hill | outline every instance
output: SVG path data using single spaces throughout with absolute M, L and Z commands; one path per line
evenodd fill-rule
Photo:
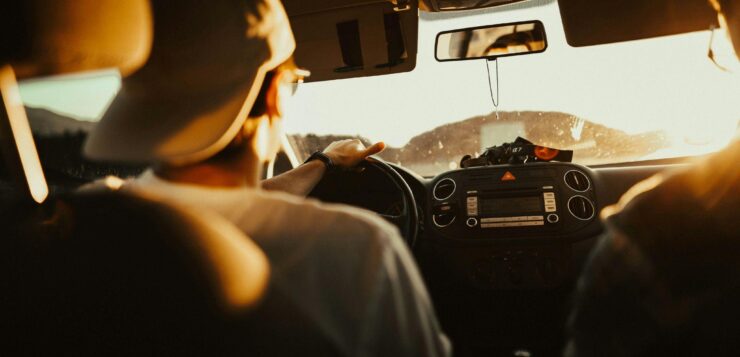
M 462 157 L 467 154 L 473 155 L 481 153 L 484 148 L 513 141 L 518 134 L 538 144 L 556 148 L 575 150 L 574 161 L 590 164 L 631 160 L 645 156 L 668 145 L 664 133 L 654 132 L 633 135 L 579 118 L 569 114 L 556 112 L 500 112 L 498 117 L 493 113 L 443 125 L 413 137 L 407 144 L 399 148 L 388 147 L 381 155 L 385 160 L 404 165 L 423 175 L 431 175 L 456 167 Z M 310 133 L 309 135 L 292 135 L 292 141 L 297 142 L 299 151 L 309 153 L 324 147 L 334 140 L 347 138 L 351 136 L 318 136 Z M 369 140 L 359 137 L 365 144 L 369 144 Z
M 433 175 L 456 167 L 463 156 L 479 154 L 487 147 L 513 141 L 518 136 L 522 136 L 538 144 L 557 148 L 575 150 L 574 161 L 586 164 L 593 164 L 633 160 L 645 157 L 669 145 L 663 132 L 652 132 L 633 135 L 565 113 L 523 111 L 518 112 L 500 112 L 498 117 L 493 113 L 439 126 L 414 137 L 402 147 L 388 147 L 381 155 L 385 160 L 403 165 L 423 175 Z M 37 137 L 58 136 L 63 133 L 84 135 L 94 127 L 95 123 L 78 120 L 44 109 L 28 107 L 27 110 L 32 129 Z M 358 138 L 366 145 L 372 144 L 367 138 L 344 135 L 297 134 L 288 136 L 297 153 L 306 156 L 313 152 L 324 148 L 333 141 L 350 138 Z
M 95 126 L 94 122 L 79 120 L 53 112 L 43 108 L 25 107 L 32 131 L 37 135 L 44 136 L 59 135 L 65 133 L 89 132 Z

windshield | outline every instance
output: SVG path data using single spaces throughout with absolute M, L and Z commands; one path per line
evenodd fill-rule
M 300 160 L 337 139 L 356 137 L 366 142 L 385 141 L 389 146 L 380 156 L 426 177 L 457 168 L 462 156 L 479 154 L 487 147 L 513 141 L 519 135 L 541 145 L 575 150 L 574 162 L 587 165 L 624 162 L 704 154 L 720 149 L 736 136 L 740 114 L 734 107 L 740 88 L 740 75 L 721 71 L 706 57 L 709 31 L 623 43 L 581 48 L 570 47 L 566 42 L 556 1 L 544 6 L 511 5 L 503 8 L 459 13 L 420 13 L 418 66 L 412 72 L 393 75 L 301 84 L 291 103 L 284 122 L 290 143 Z M 482 61 L 436 62 L 434 44 L 437 33 L 453 29 L 528 20 L 542 20 L 547 33 L 548 47 L 544 53 L 498 59 L 498 64 Z M 61 78 L 23 83 L 20 92 L 28 106 L 45 108 L 68 117 L 85 121 L 97 121 L 120 86 L 120 79 L 115 73 L 103 72 L 80 78 Z M 490 65 L 493 95 L 498 90 L 498 109 L 493 104 L 486 65 Z M 35 131 L 45 130 L 36 118 L 45 113 L 28 113 Z M 87 130 L 84 122 L 80 130 Z

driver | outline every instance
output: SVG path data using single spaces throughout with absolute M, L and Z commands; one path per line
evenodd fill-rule
M 570 340 L 566 348 L 565 356 L 736 356 L 740 355 L 740 254 L 740 225 L 737 220 L 740 209 L 740 142 L 736 139 L 730 146 L 696 164 L 677 172 L 655 176 L 633 187 L 617 205 L 605 208 L 602 213 L 608 232 L 599 240 L 579 281 L 574 308 L 569 322 Z M 740 0 L 711 0 L 723 27 L 729 31 L 736 54 L 740 56 Z
M 428 293 L 411 256 L 397 229 L 375 215 L 349 206 L 329 205 L 281 192 L 261 190 L 259 179 L 263 165 L 275 156 L 280 142 L 282 115 L 290 94 L 305 72 L 297 69 L 291 59 L 295 43 L 285 11 L 278 0 L 235 0 L 208 2 L 190 0 L 171 5 L 164 1 L 153 1 L 154 39 L 151 57 L 143 68 L 123 81 L 121 91 L 83 148 L 91 159 L 152 164 L 140 177 L 121 183 L 122 189 L 138 192 L 197 209 L 216 211 L 241 229 L 266 251 L 271 263 L 273 287 L 289 297 L 345 356 L 444 356 L 452 350 L 437 321 Z M 328 165 L 350 167 L 383 148 L 382 142 L 367 149 L 355 140 L 331 144 L 319 158 L 263 185 L 302 195 L 311 190 Z

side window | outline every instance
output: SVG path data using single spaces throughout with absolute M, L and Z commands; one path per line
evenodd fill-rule
M 93 180 L 109 175 L 124 177 L 136 175 L 142 171 L 143 167 L 117 165 L 89 161 L 82 156 L 81 150 L 88 134 L 92 130 L 103 115 L 120 88 L 120 77 L 117 71 L 107 71 L 51 77 L 20 82 L 20 91 L 47 180 L 52 189 L 70 189 Z

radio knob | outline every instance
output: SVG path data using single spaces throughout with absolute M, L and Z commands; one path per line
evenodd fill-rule
M 559 220 L 559 216 L 556 214 L 549 214 L 547 217 L 547 221 L 552 224 L 557 223 Z
M 478 222 L 479 221 L 475 218 L 468 218 L 466 222 L 467 226 L 472 228 L 476 226 L 477 226 Z

